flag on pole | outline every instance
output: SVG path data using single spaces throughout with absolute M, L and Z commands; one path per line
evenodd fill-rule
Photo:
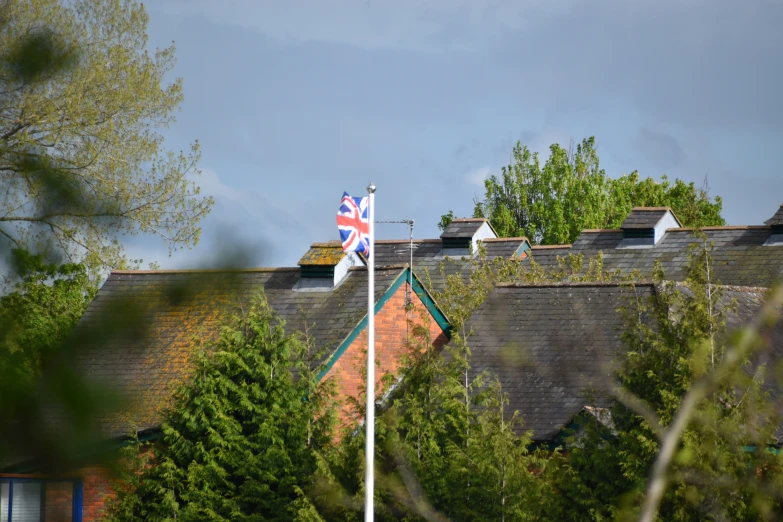
M 346 192 L 344 192 L 340 208 L 337 213 L 337 223 L 341 238 L 343 251 L 362 253 L 365 257 L 369 257 L 369 230 L 368 209 L 369 197 L 357 198 L 353 198 Z

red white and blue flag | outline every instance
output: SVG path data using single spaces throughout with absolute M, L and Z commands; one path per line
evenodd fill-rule
M 345 191 L 337 215 L 337 223 L 341 238 L 343 251 L 362 253 L 365 257 L 369 257 L 369 232 L 368 209 L 369 197 L 357 198 L 353 198 Z

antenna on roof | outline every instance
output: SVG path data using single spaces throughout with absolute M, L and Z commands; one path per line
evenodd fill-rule
M 407 219 L 396 221 L 375 221 L 375 223 L 388 224 L 407 224 L 409 228 L 410 246 L 409 280 L 409 284 L 405 294 L 405 303 L 407 307 L 412 302 L 412 298 L 409 294 L 412 290 L 413 257 L 413 234 L 414 220 L 406 218 Z

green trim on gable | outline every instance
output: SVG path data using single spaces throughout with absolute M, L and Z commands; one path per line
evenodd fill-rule
M 420 299 L 438 325 L 449 338 L 451 337 L 451 326 L 445 315 L 437 305 L 431 296 L 422 285 L 417 276 L 413 272 L 412 283 L 413 290 Z M 411 270 L 406 268 L 406 274 Z
M 530 243 L 526 240 L 524 240 L 521 245 L 517 249 L 512 257 L 520 257 L 523 253 L 527 253 L 529 258 L 530 257 L 532 253 L 532 249 Z
M 402 285 L 411 277 L 412 281 L 413 290 L 420 299 L 445 334 L 450 338 L 450 324 L 445 315 L 438 307 L 435 302 L 409 267 L 402 271 L 388 289 L 375 304 L 374 310 L 375 316 L 379 313 L 385 305 Z M 354 341 L 367 326 L 369 316 L 365 315 L 359 323 L 349 334 L 329 359 L 317 378 L 319 382 L 331 369 Z

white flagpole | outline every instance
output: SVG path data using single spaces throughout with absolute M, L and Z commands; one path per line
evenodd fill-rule
M 368 342 L 367 357 L 366 414 L 365 422 L 366 432 L 366 443 L 365 448 L 366 464 L 365 487 L 365 522 L 374 522 L 374 456 L 375 422 L 375 384 L 374 379 L 375 371 L 374 328 L 374 212 L 374 195 L 376 188 L 372 181 L 367 188 L 369 194 L 368 215 L 369 237 L 368 282 Z

